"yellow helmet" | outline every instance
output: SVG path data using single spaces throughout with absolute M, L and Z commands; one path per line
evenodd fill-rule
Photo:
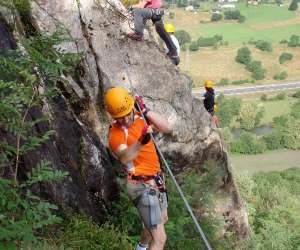
M 213 88 L 214 84 L 213 81 L 209 80 L 205 80 L 204 83 L 204 87 L 207 88 Z
M 134 100 L 127 90 L 121 87 L 113 87 L 106 92 L 105 97 L 105 103 L 107 111 L 108 111 L 113 118 L 119 118 L 125 116 L 130 113 L 134 106 Z
M 166 32 L 169 33 L 175 33 L 175 28 L 173 24 L 167 23 L 167 25 L 166 23 L 164 27 Z

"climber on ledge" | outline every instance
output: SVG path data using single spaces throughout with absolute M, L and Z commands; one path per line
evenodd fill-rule
M 114 120 L 109 132 L 109 147 L 114 154 L 127 168 L 128 177 L 127 186 L 128 196 L 134 204 L 138 211 L 144 226 L 141 238 L 135 250 L 146 250 L 149 246 L 149 250 L 163 250 L 166 239 L 166 235 L 164 225 L 167 221 L 167 199 L 165 185 L 154 143 L 150 135 L 152 128 L 160 132 L 167 133 L 171 131 L 168 121 L 163 117 L 157 113 L 148 109 L 140 96 L 132 97 L 125 88 L 115 87 L 108 90 L 105 95 L 105 102 L 107 110 Z M 141 110 L 144 116 L 148 121 L 150 125 L 145 122 L 138 110 Z
M 214 85 L 213 81 L 209 80 L 205 80 L 204 82 L 204 86 L 206 91 L 204 95 L 204 106 L 207 111 L 211 114 L 213 121 L 216 125 L 218 128 L 219 126 L 219 122 L 218 118 L 215 114 L 215 113 L 217 110 L 217 105 L 215 102 L 215 100 Z
M 164 27 L 166 32 L 170 35 L 172 41 L 176 48 L 177 53 L 178 57 L 178 58 L 176 62 L 174 60 L 174 64 L 177 65 L 179 64 L 180 60 L 180 45 L 178 40 L 175 36 L 175 28 L 173 24 L 169 23 L 166 23 Z M 169 50 L 166 45 L 164 45 L 164 49 L 165 49 L 168 54 L 169 52 Z
M 179 59 L 176 48 L 169 34 L 165 31 L 164 26 L 162 19 L 164 12 L 161 8 L 161 0 L 140 0 L 140 2 L 128 8 L 133 11 L 134 20 L 135 32 L 128 34 L 128 37 L 135 40 L 141 41 L 143 37 L 143 31 L 147 20 L 151 19 L 154 25 L 157 32 L 161 38 L 165 43 L 169 51 L 167 54 L 175 65 L 179 65 Z

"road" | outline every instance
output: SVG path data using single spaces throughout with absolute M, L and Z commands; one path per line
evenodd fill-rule
M 239 87 L 234 88 L 230 87 L 230 88 L 221 87 L 217 87 L 216 90 L 216 95 L 222 94 L 227 95 L 234 95 L 245 94 L 263 92 L 268 92 L 284 90 L 300 88 L 300 81 L 296 81 L 298 82 L 279 83 L 273 84 L 259 85 L 255 86 Z M 204 94 L 205 91 L 204 88 L 198 88 L 192 90 L 192 94 L 195 96 Z

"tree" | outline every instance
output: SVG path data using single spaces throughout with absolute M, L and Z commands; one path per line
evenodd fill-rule
M 179 30 L 175 32 L 175 35 L 178 40 L 180 45 L 184 45 L 184 44 L 192 42 L 191 41 L 191 35 L 190 37 L 189 33 L 184 30 Z
M 268 99 L 267 95 L 265 94 L 263 94 L 260 98 L 261 101 L 267 101 Z
M 225 11 L 224 14 L 224 18 L 228 20 L 237 20 L 239 19 L 241 15 L 239 10 L 235 10 L 231 11 L 233 10 L 227 10 L 229 11 Z
M 282 71 L 282 72 L 275 74 L 273 78 L 275 80 L 282 80 L 286 79 L 286 78 L 288 75 L 286 71 Z
M 190 44 L 189 49 L 191 51 L 198 51 L 199 50 L 199 46 L 197 42 L 198 41 L 194 41 Z
M 292 0 L 290 5 L 288 9 L 288 10 L 292 11 L 296 11 L 298 8 L 298 0 Z
M 240 23 L 244 23 L 246 19 L 246 17 L 242 15 L 241 14 L 239 18 L 238 19 L 239 24 Z
M 267 135 L 263 136 L 263 140 L 265 141 L 267 148 L 267 149 L 272 150 L 278 149 L 283 147 L 282 142 L 283 135 L 277 131 L 275 129 L 275 131 Z
M 296 117 L 288 116 L 288 119 L 284 127 L 281 127 L 281 133 L 284 134 L 283 139 L 283 144 L 285 148 L 292 149 L 300 149 L 300 120 L 295 118 Z
M 251 76 L 256 80 L 260 80 L 264 78 L 265 76 L 266 70 L 262 68 L 261 61 L 254 61 L 252 62 L 248 65 L 247 65 L 246 69 L 250 71 L 251 73 L 252 71 L 252 75 Z
M 299 36 L 295 35 L 292 35 L 290 38 L 289 42 L 288 43 L 288 47 L 295 47 L 299 46 Z
M 236 59 L 235 57 L 236 62 L 247 65 L 251 62 L 251 52 L 248 47 L 242 47 L 244 48 L 240 48 L 237 52 L 237 54 Z
M 37 124 L 44 122 L 48 119 L 38 112 L 34 115 L 30 111 L 42 109 L 43 100 L 47 98 L 54 100 L 56 94 L 55 83 L 59 81 L 63 81 L 62 76 L 63 72 L 67 74 L 72 73 L 80 58 L 77 54 L 65 53 L 59 49 L 61 43 L 74 41 L 64 33 L 57 31 L 50 36 L 43 34 L 25 39 L 20 39 L 23 49 L 11 51 L 5 55 L 0 55 L 0 129 L 1 133 L 0 154 L 0 162 L 1 170 L 9 168 L 13 178 L 4 179 L 0 177 L 0 194 L 1 198 L 0 207 L 1 214 L 0 223 L 0 248 L 7 249 L 6 242 L 21 247 L 38 242 L 36 235 L 41 232 L 48 226 L 62 220 L 53 213 L 58 207 L 45 201 L 36 195 L 37 187 L 43 182 L 47 182 L 47 185 L 52 185 L 63 178 L 68 174 L 59 170 L 53 170 L 51 162 L 47 161 L 47 157 L 41 157 L 42 160 L 34 164 L 35 161 L 24 163 L 22 159 L 30 152 L 34 152 L 40 154 L 39 149 L 50 138 L 54 131 L 45 131 L 36 129 Z M 20 178 L 20 168 L 22 168 L 22 178 Z M 46 84 L 42 84 L 41 77 Z M 43 91 L 38 90 L 43 87 Z M 42 126 L 47 128 L 46 124 Z
M 266 149 L 266 145 L 264 141 L 259 139 L 254 135 L 248 132 L 243 132 L 245 133 L 242 133 L 239 139 L 231 143 L 230 148 L 231 152 L 246 154 L 256 154 L 264 152 Z
M 292 60 L 293 56 L 293 54 L 284 52 L 280 55 L 279 59 L 279 63 L 282 64 L 286 62 L 287 61 Z
M 265 41 L 261 40 L 259 40 L 256 42 L 256 46 L 255 47 L 263 51 L 272 52 L 272 50 L 273 50 L 270 42 Z
M 295 97 L 293 98 L 300 98 L 300 90 L 299 90 L 291 96 Z
M 219 108 L 217 115 L 219 116 L 220 122 L 221 127 L 229 127 L 231 123 L 234 119 L 234 117 L 238 115 L 240 111 L 241 103 L 241 99 L 237 98 L 226 98 L 222 95 L 221 94 L 218 98 L 218 110 Z
M 292 107 L 291 111 L 291 115 L 297 119 L 299 119 L 300 121 L 300 102 L 296 102 Z
M 216 37 L 216 36 L 212 37 L 199 37 L 198 41 L 197 39 L 198 45 L 200 47 L 204 47 L 215 46 L 218 42 L 218 38 L 219 36 Z
M 223 18 L 222 14 L 214 13 L 213 13 L 211 17 L 211 21 L 214 22 L 216 22 L 222 19 Z
M 255 127 L 255 119 L 257 111 L 257 106 L 253 103 L 247 102 L 243 102 L 245 103 L 242 103 L 238 118 L 241 128 L 249 131 Z
M 180 7 L 178 8 L 183 7 L 189 6 L 188 5 L 188 1 L 186 0 L 177 0 L 177 7 Z

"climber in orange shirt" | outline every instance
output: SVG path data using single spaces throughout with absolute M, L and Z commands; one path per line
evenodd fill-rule
M 127 188 L 129 197 L 133 202 L 137 208 L 140 216 L 144 225 L 144 229 L 142 233 L 140 241 L 135 250 L 147 250 L 149 244 L 149 250 L 163 250 L 166 239 L 166 235 L 164 225 L 167 221 L 167 198 L 163 176 L 162 176 L 158 157 L 155 146 L 150 134 L 153 128 L 159 132 L 167 133 L 171 132 L 170 126 L 167 120 L 159 114 L 148 109 L 140 96 L 132 97 L 125 88 L 115 87 L 107 91 L 105 97 L 105 102 L 107 110 L 114 120 L 109 132 L 109 147 L 114 154 L 123 164 L 127 166 L 128 177 Z M 137 104 L 150 125 L 144 120 L 135 105 Z

